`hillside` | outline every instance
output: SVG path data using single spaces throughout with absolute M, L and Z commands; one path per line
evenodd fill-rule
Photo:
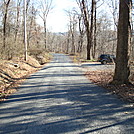
M 16 87 L 23 82 L 25 78 L 27 78 L 30 74 L 35 72 L 40 69 L 41 69 L 42 66 L 49 61 L 49 56 L 45 56 L 43 60 L 46 62 L 41 63 L 40 59 L 36 59 L 31 56 L 28 56 L 28 60 L 26 61 L 24 61 L 24 57 L 22 56 L 23 57 L 19 56 L 21 57 L 16 57 L 11 60 L 0 60 L 0 101 L 6 100 L 5 99 L 5 98 L 16 91 Z

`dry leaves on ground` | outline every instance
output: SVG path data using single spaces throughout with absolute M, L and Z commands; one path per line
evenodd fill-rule
M 11 60 L 1 60 L 0 63 L 0 101 L 6 100 L 5 99 L 6 97 L 15 92 L 16 92 L 16 86 L 17 88 L 19 84 L 23 82 L 26 77 L 27 77 L 32 73 L 36 71 L 41 68 L 41 66 L 37 60 L 32 57 L 29 56 L 27 62 L 23 60 L 25 58 L 17 57 Z M 17 67 L 13 65 L 18 65 Z
M 106 89 L 107 89 L 112 92 L 112 93 L 117 95 L 124 100 L 126 100 L 130 102 L 134 103 L 134 85 L 112 85 L 108 83 L 111 82 L 113 77 L 113 72 L 107 71 L 88 71 L 87 73 L 86 71 L 86 76 L 94 83 L 105 88 Z

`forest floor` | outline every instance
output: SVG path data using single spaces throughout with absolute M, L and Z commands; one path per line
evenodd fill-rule
M 11 60 L 0 60 L 0 101 L 4 101 L 8 96 L 15 92 L 16 92 L 18 86 L 31 74 L 41 69 L 44 65 L 45 63 L 42 65 L 38 62 L 40 61 L 36 59 L 31 56 L 28 56 L 28 60 L 26 61 L 24 61 L 24 57 L 20 57 L 22 56 L 18 57 L 15 57 Z M 45 59 L 46 63 L 49 61 L 49 55 L 46 55 Z

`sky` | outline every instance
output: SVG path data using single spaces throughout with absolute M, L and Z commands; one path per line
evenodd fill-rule
M 77 4 L 75 0 L 53 0 L 53 5 L 52 3 L 53 8 L 48 15 L 47 22 L 47 27 L 48 31 L 55 32 L 66 32 L 67 30 L 68 19 L 67 14 L 65 10 L 71 10 L 72 8 L 77 6 Z M 38 21 L 40 22 L 43 21 L 39 19 Z
M 47 19 L 47 27 L 48 31 L 53 32 L 66 32 L 68 31 L 68 27 L 67 24 L 68 26 L 69 19 L 67 15 L 67 12 L 64 10 L 70 11 L 74 8 L 76 8 L 77 10 L 78 6 L 76 2 L 76 0 L 53 0 L 52 6 L 53 8 L 49 13 Z M 38 18 L 38 22 L 43 26 L 43 22 L 42 22 L 41 18 Z M 106 5 L 104 9 L 106 10 Z

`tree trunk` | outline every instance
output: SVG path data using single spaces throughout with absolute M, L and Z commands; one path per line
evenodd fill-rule
M 75 40 L 74 35 L 75 27 L 73 22 L 72 24 L 70 24 L 71 37 L 72 42 L 71 46 L 72 45 L 71 53 L 74 54 L 75 54 Z M 71 25 L 72 25 L 72 26 L 71 27 Z
M 93 46 L 93 51 L 92 55 L 93 59 L 95 59 L 96 51 L 96 46 L 97 46 L 96 42 L 96 38 L 97 34 L 96 36 L 97 29 L 96 24 L 96 16 L 97 18 L 96 13 L 96 9 L 97 11 L 96 6 L 96 1 L 94 0 L 94 4 L 93 2 L 94 6 L 93 5 L 94 10 L 94 14 L 93 19 L 94 17 L 94 23 L 93 21 L 94 25 L 94 35 L 93 39 L 94 37 L 93 41 L 93 45 L 92 48 Z
M 72 48 L 71 53 L 74 54 L 75 54 L 75 44 L 74 37 L 74 33 L 72 33 L 71 37 L 72 35 Z
M 130 74 L 129 65 L 130 45 L 131 33 L 130 18 L 130 14 L 132 1 L 130 0 L 120 0 L 119 15 L 118 30 L 117 37 L 118 39 L 117 44 L 116 61 L 115 73 L 113 79 L 112 83 L 115 84 L 128 84 L 129 82 L 129 76 Z
M 46 42 L 47 37 L 45 36 L 47 36 L 46 33 L 47 35 L 46 24 L 46 19 L 44 19 L 44 45 L 45 51 L 47 49 Z
M 90 28 L 89 41 L 90 46 L 93 47 L 93 35 L 94 21 L 94 10 L 95 8 L 94 7 L 95 3 L 94 5 L 95 1 L 93 0 L 92 1 L 91 14 L 91 23 Z
M 8 0 L 7 3 L 5 2 L 4 1 L 5 9 L 3 23 L 3 48 L 5 51 L 6 45 L 6 38 L 7 34 L 6 31 L 7 21 L 8 9 L 10 2 L 10 0 Z
M 27 43 L 27 26 L 26 22 L 27 24 L 26 19 L 26 14 L 27 16 L 26 9 L 26 0 L 24 0 L 24 40 L 25 52 L 24 53 L 25 57 L 24 58 L 26 62 L 28 57 Z
M 19 22 L 20 12 L 20 7 L 21 1 L 19 0 L 17 2 L 17 11 L 16 24 L 15 37 L 15 46 L 16 44 L 17 38 L 19 26 Z
M 79 19 L 79 31 L 80 35 L 79 36 L 78 47 L 77 52 L 80 53 L 82 52 L 83 43 L 84 41 L 83 40 L 85 32 L 83 23 L 82 22 L 82 16 L 81 16 L 77 19 Z M 82 26 L 81 27 L 81 25 L 82 25 Z
M 7 16 L 7 8 L 6 11 L 4 15 L 3 28 L 3 49 L 5 49 L 6 45 L 6 28 Z
M 90 35 L 90 29 L 88 15 L 88 11 L 86 7 L 85 1 L 83 0 L 82 1 L 82 11 L 84 14 L 84 22 L 86 29 L 87 45 L 87 60 L 90 60 L 91 59 L 90 55 L 91 56 L 90 52 L 91 50 L 90 37 L 89 39 Z

